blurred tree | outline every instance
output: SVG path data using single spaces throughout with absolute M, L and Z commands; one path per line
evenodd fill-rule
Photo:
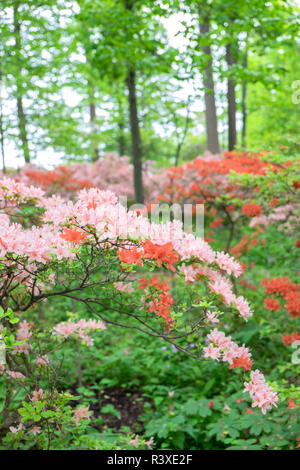
M 207 1 L 199 3 L 199 12 L 200 36 L 199 40 L 202 45 L 203 52 L 207 58 L 207 63 L 203 71 L 204 96 L 205 102 L 205 111 L 206 133 L 207 145 L 206 143 L 207 150 L 215 154 L 220 152 L 216 109 L 215 92 L 212 61 L 213 61 L 212 52 L 210 41 L 206 46 L 205 43 L 208 38 L 209 42 L 210 24 L 210 16 L 211 6 Z
M 299 16 L 295 15 L 296 9 L 294 4 L 279 0 L 273 0 L 266 5 L 265 0 L 223 0 L 221 1 L 208 2 L 211 6 L 210 16 L 215 38 L 214 42 L 220 51 L 216 58 L 220 62 L 219 69 L 220 79 L 227 81 L 228 147 L 231 151 L 237 144 L 237 112 L 240 108 L 240 104 L 237 99 L 237 85 L 242 92 L 241 102 L 242 120 L 242 144 L 246 144 L 246 122 L 247 108 L 246 91 L 248 83 L 270 83 L 270 78 L 263 68 L 253 70 L 252 63 L 248 59 L 249 55 L 256 54 L 263 56 L 270 50 L 276 51 L 281 48 L 282 41 L 288 41 L 294 43 L 299 32 Z M 282 66 L 274 61 L 271 65 L 274 73 L 282 73 Z M 227 66 L 223 67 L 225 62 Z
M 80 3 L 80 12 L 76 17 L 85 24 L 85 30 L 91 44 L 91 62 L 99 71 L 101 77 L 105 80 L 120 84 L 125 82 L 127 91 L 132 152 L 134 171 L 135 200 L 140 203 L 144 203 L 144 194 L 142 176 L 142 148 L 138 96 L 139 77 L 141 77 L 142 87 L 146 86 L 149 77 L 170 69 L 172 54 L 168 51 L 166 38 L 163 37 L 163 29 L 153 17 L 154 11 L 148 8 L 148 2 L 132 0 L 115 1 L 111 0 L 96 0 L 92 3 L 87 0 Z M 118 121 L 119 133 L 124 129 L 123 119 Z M 159 9 L 153 1 L 153 6 L 159 13 Z M 120 142 L 124 142 L 123 137 Z
M 21 22 L 19 13 L 20 3 L 18 0 L 13 1 L 13 25 L 14 47 L 14 53 L 16 73 L 15 77 L 16 89 L 17 113 L 18 118 L 19 134 L 20 139 L 22 144 L 22 148 L 24 155 L 25 163 L 30 163 L 30 155 L 27 132 L 27 120 L 24 109 L 23 102 L 23 98 L 24 94 L 23 89 L 23 76 L 22 69 L 23 71 L 22 60 L 22 50 L 21 27 Z

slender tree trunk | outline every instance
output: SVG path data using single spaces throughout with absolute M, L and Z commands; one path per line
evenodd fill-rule
M 222 130 L 222 138 L 221 143 L 222 147 L 222 151 L 225 150 L 226 146 L 226 140 L 227 142 L 226 133 L 226 128 L 224 124 L 224 123 L 223 121 L 223 126 L 224 126 Z
M 246 142 L 247 124 L 247 106 L 246 102 L 247 92 L 247 83 L 245 79 L 242 84 L 242 146 L 245 150 L 246 146 Z M 244 69 L 247 69 L 248 65 L 248 53 L 247 48 L 246 46 L 243 64 Z
M 186 138 L 188 130 L 190 119 L 190 97 L 189 95 L 187 102 L 186 116 L 184 130 L 183 129 L 183 134 L 180 136 L 178 131 L 176 131 L 177 137 L 177 146 L 175 156 L 175 164 L 176 168 L 179 165 L 179 161 L 182 147 Z M 176 113 L 174 113 L 174 119 L 176 128 L 177 127 L 176 122 Z
M 118 99 L 118 129 L 119 127 L 118 138 L 119 156 L 121 156 L 125 155 L 126 150 L 125 143 L 124 128 L 125 130 L 124 117 L 123 108 L 122 106 L 121 99 Z
M 130 124 L 131 132 L 132 150 L 134 170 L 134 182 L 135 202 L 143 204 L 144 202 L 144 193 L 142 173 L 142 148 L 140 131 L 139 124 L 137 107 L 136 88 L 136 74 L 134 70 L 130 69 L 126 80 L 128 91 L 129 106 Z
M 98 161 L 100 156 L 99 151 L 97 143 L 95 140 L 97 134 L 96 127 L 96 115 L 95 92 L 95 88 L 92 79 L 88 78 L 87 81 L 88 92 L 89 102 L 89 109 L 90 119 L 91 135 L 90 133 L 91 140 L 91 144 L 92 156 L 91 154 L 92 161 Z M 92 64 L 90 59 L 89 59 L 87 51 L 85 51 L 86 61 L 92 69 Z
M 134 184 L 135 202 L 143 204 L 144 202 L 144 192 L 142 172 L 142 146 L 139 123 L 137 106 L 136 87 L 136 72 L 134 66 L 130 65 L 128 68 L 128 74 L 126 80 L 128 90 L 129 110 L 131 137 L 134 172 Z M 125 0 L 125 7 L 127 10 L 132 12 L 136 0 Z
M 234 149 L 237 143 L 236 117 L 236 99 L 235 86 L 235 82 L 233 78 L 228 78 L 227 83 L 227 92 L 228 114 L 228 150 L 230 151 Z M 232 50 L 232 44 L 226 44 L 226 59 L 229 70 L 236 63 L 236 59 L 233 55 Z
M 95 130 L 96 122 L 96 106 L 94 100 L 95 100 L 94 95 L 94 91 L 93 87 L 89 87 L 89 97 L 90 101 L 89 106 L 90 118 L 91 132 L 92 152 L 92 161 L 96 161 L 99 160 L 100 154 L 99 156 L 99 151 L 96 141 L 95 143 L 96 129 Z
M 19 134 L 22 145 L 23 154 L 24 154 L 25 163 L 30 163 L 30 155 L 27 132 L 26 126 L 27 124 L 26 116 L 24 111 L 23 100 L 22 72 L 22 66 L 18 64 L 19 71 L 17 71 L 16 82 L 17 109 L 18 122 L 19 130 Z M 13 11 L 14 36 L 15 42 L 15 49 L 17 64 L 21 55 L 21 26 L 19 20 L 19 3 L 16 1 L 14 2 Z
M 207 150 L 215 154 L 220 152 L 218 132 L 216 107 L 212 64 L 212 56 L 211 47 L 208 45 L 202 47 L 203 52 L 207 55 L 208 62 L 203 74 L 203 80 L 205 89 L 205 93 L 204 97 L 205 101 L 205 123 L 206 121 Z M 209 20 L 207 16 L 205 24 L 200 20 L 200 32 L 201 36 L 207 36 L 210 29 Z
M 124 125 L 123 121 L 119 121 L 118 125 L 119 129 L 118 145 L 119 147 L 119 156 L 121 156 L 125 155 L 126 150 L 125 149 L 125 144 L 124 129 Z

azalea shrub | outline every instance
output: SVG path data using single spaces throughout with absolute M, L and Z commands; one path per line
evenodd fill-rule
M 168 179 L 158 199 L 170 204 L 177 203 L 183 204 L 187 203 L 198 204 L 205 204 L 205 212 L 207 228 L 206 233 L 206 239 L 211 242 L 215 241 L 216 230 L 222 229 L 224 250 L 238 256 L 249 250 L 253 244 L 257 244 L 257 238 L 266 226 L 280 223 L 280 230 L 288 230 L 294 233 L 299 226 L 300 214 L 299 200 L 300 196 L 299 171 L 299 160 L 293 157 L 289 159 L 265 152 L 255 153 L 233 151 L 225 152 L 223 156 L 207 155 L 207 158 L 199 157 L 178 167 L 170 168 L 167 174 Z M 245 226 L 251 229 L 245 234 Z
M 268 160 L 270 165 L 266 174 L 255 174 L 250 177 L 249 173 L 239 174 L 232 172 L 232 181 L 238 182 L 245 188 L 253 190 L 253 206 L 252 212 L 250 207 L 249 217 L 252 217 L 251 227 L 260 226 L 265 228 L 275 224 L 280 231 L 290 235 L 297 235 L 300 224 L 300 182 L 299 178 L 300 170 L 300 160 L 296 157 L 287 159 L 286 156 L 278 154 L 268 154 Z
M 1 409 L 0 433 L 2 448 L 41 449 L 80 448 L 84 449 L 187 448 L 271 448 L 296 449 L 299 439 L 299 390 L 297 386 L 300 290 L 296 279 L 297 269 L 294 261 L 299 252 L 295 231 L 297 217 L 289 212 L 287 221 L 291 235 L 283 249 L 284 231 L 277 231 L 276 223 L 264 224 L 254 219 L 271 216 L 266 212 L 287 203 L 298 207 L 297 162 L 284 165 L 268 156 L 230 153 L 223 158 L 211 156 L 168 171 L 169 180 L 159 201 L 205 203 L 205 219 L 213 235 L 211 242 L 184 231 L 179 220 L 156 223 L 139 212 L 123 206 L 112 191 L 100 189 L 96 181 L 77 185 L 77 173 L 61 170 L 64 182 L 55 193 L 56 175 L 42 184 L 43 189 L 29 183 L 33 176 L 3 178 L 0 182 L 0 262 L 1 276 L 0 287 L 1 349 L 0 353 Z M 135 401 L 129 405 L 138 409 L 136 421 L 129 426 L 122 425 L 119 403 L 105 404 L 107 393 L 121 393 L 122 389 L 125 397 L 135 394 Z M 290 187 L 288 195 L 284 193 L 282 180 Z M 43 178 L 49 178 L 49 172 L 44 171 Z M 286 251 L 295 255 L 287 258 Z
M 129 201 L 134 201 L 133 171 L 133 167 L 128 156 L 119 156 L 116 154 L 112 153 L 103 155 L 99 160 L 93 163 L 87 162 L 80 162 L 67 165 L 60 165 L 52 169 L 47 169 L 39 167 L 33 164 L 27 164 L 17 171 L 13 170 L 7 175 L 16 181 L 42 188 L 48 196 L 58 194 L 64 198 L 69 199 L 74 199 L 79 190 L 95 187 L 106 190 L 108 189 L 114 192 L 118 196 L 126 196 Z M 145 196 L 148 201 L 153 201 L 160 192 L 166 178 L 166 171 L 161 168 L 155 168 L 154 162 L 150 161 L 143 162 L 143 178 L 145 189 Z

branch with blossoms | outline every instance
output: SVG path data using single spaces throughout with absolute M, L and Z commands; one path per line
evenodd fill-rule
M 253 364 L 250 351 L 244 345 L 240 346 L 222 332 L 212 327 L 219 323 L 221 314 L 235 315 L 246 321 L 253 314 L 247 300 L 235 293 L 230 278 L 241 276 L 242 268 L 230 255 L 223 252 L 216 252 L 203 240 L 183 231 L 178 221 L 161 224 L 152 223 L 146 218 L 122 207 L 113 193 L 94 188 L 80 191 L 76 202 L 46 197 L 40 191 L 38 199 L 25 185 L 4 182 L 0 195 L 3 200 L 23 201 L 33 199 L 42 210 L 41 225 L 28 228 L 12 222 L 7 214 L 2 216 L 2 225 L 0 255 L 0 304 L 5 312 L 29 312 L 40 303 L 55 297 L 62 297 L 85 305 L 92 316 L 106 324 L 135 329 L 172 343 L 185 353 L 184 339 L 195 338 L 197 352 L 191 355 L 199 359 L 211 359 L 227 363 L 230 369 L 241 368 L 246 372 L 251 370 Z M 17 374 L 22 374 L 30 379 L 30 328 L 26 323 L 15 344 L 12 351 L 8 351 L 8 369 L 2 364 L 3 374 L 13 374 L 15 379 L 21 378 Z M 259 406 L 263 412 L 275 405 L 279 397 L 267 384 L 252 394 L 253 406 Z M 74 335 L 84 342 L 92 343 L 81 325 L 64 323 L 53 327 L 53 334 L 64 338 Z M 11 354 L 22 357 L 25 373 L 13 369 L 16 358 L 10 358 Z M 206 328 L 209 345 L 203 349 L 202 335 L 198 334 L 201 328 L 201 334 Z M 15 328 L 4 315 L 3 324 L 7 338 L 7 330 Z

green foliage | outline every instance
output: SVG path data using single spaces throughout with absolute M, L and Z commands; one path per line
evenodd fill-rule
M 263 0 L 198 2 L 191 0 L 184 2 L 151 2 L 151 9 L 146 1 L 87 0 L 83 1 L 45 0 L 37 3 L 32 1 L 2 0 L 0 60 L 0 78 L 3 95 L 1 105 L 1 142 L 4 158 L 9 167 L 8 150 L 12 145 L 18 157 L 25 156 L 27 146 L 29 157 L 43 159 L 46 151 L 72 161 L 95 158 L 95 152 L 115 152 L 131 155 L 130 130 L 126 78 L 129 70 L 133 69 L 137 77 L 137 96 L 144 160 L 155 160 L 161 164 L 174 164 L 177 152 L 184 161 L 204 152 L 205 129 L 201 106 L 204 90 L 199 77 L 207 65 L 208 57 L 203 52 L 203 46 L 212 46 L 215 83 L 220 128 L 224 130 L 227 125 L 226 117 L 227 99 L 223 91 L 227 78 L 234 79 L 237 95 L 236 103 L 239 111 L 245 106 L 247 113 L 247 127 L 246 146 L 250 149 L 273 149 L 281 145 L 292 151 L 299 151 L 297 119 L 298 110 L 299 70 L 298 62 L 299 9 L 292 3 L 273 0 L 266 6 Z M 233 46 L 236 63 L 228 69 L 224 55 L 224 46 L 229 43 Z M 178 18 L 182 45 L 170 33 L 171 23 Z M 210 22 L 210 34 L 203 36 L 199 35 L 199 22 Z M 242 86 L 247 90 L 246 100 L 242 103 Z M 228 144 L 222 140 L 222 149 Z

